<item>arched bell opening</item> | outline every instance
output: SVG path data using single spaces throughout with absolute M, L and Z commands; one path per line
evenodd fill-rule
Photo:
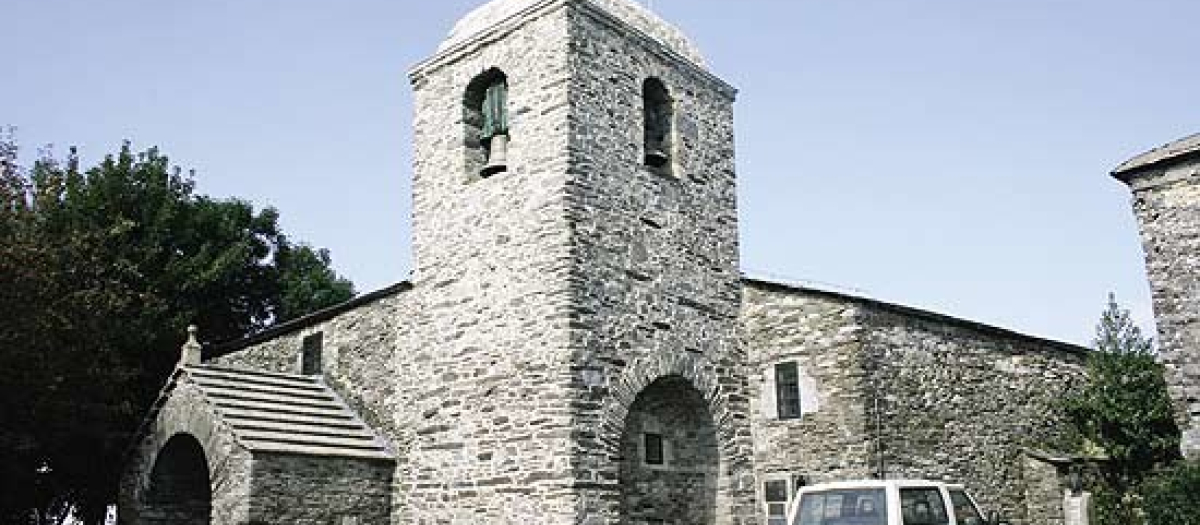
M 643 84 L 643 146 L 644 164 L 651 169 L 665 175 L 673 174 L 674 107 L 672 99 L 664 83 L 656 78 L 647 78 Z
M 200 443 L 192 435 L 180 434 L 171 438 L 157 455 L 142 504 L 139 523 L 154 525 L 207 525 L 211 524 L 212 496 L 208 464 Z
M 463 99 L 464 144 L 466 148 L 466 164 L 469 176 L 485 178 L 508 170 L 508 147 L 510 139 L 508 108 L 508 78 L 500 69 L 491 68 L 474 78 L 469 84 Z
M 685 377 L 669 376 L 655 381 L 639 394 L 628 411 L 621 442 L 620 486 L 621 490 L 621 523 L 625 525 L 664 524 L 698 525 L 715 523 L 720 458 L 714 421 L 704 396 Z

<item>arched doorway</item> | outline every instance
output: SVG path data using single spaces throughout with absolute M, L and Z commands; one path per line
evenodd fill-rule
M 655 381 L 642 391 L 629 408 L 622 436 L 620 477 L 621 497 L 621 524 L 628 525 L 672 524 L 701 525 L 715 523 L 719 467 L 719 456 L 715 425 L 705 398 L 686 378 L 679 376 L 666 376 Z
M 140 514 L 139 523 L 155 525 L 210 525 L 212 499 L 209 470 L 204 452 L 200 444 L 192 435 L 178 434 L 170 439 L 156 457 Z

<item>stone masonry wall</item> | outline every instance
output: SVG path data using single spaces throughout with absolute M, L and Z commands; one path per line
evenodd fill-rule
M 387 501 L 392 488 L 393 466 L 390 462 L 276 454 L 258 454 L 253 461 L 254 478 L 250 506 L 250 525 L 387 525 L 391 523 L 391 508 Z
M 569 34 L 565 7 L 553 2 L 508 23 L 483 39 L 467 39 L 443 50 L 411 71 L 415 103 L 414 142 L 414 283 L 420 309 L 412 320 L 414 331 L 397 361 L 396 401 L 413 415 L 403 423 L 414 435 L 396 477 L 402 486 L 395 523 L 568 523 L 577 520 L 571 474 L 572 409 L 566 390 L 573 380 L 568 335 L 571 267 L 570 230 L 565 217 L 568 130 Z M 470 81 L 494 67 L 507 77 L 510 136 L 507 171 L 482 178 L 470 168 L 468 149 L 477 141 L 465 119 L 464 101 Z
M 1065 424 L 1058 410 L 1060 397 L 1084 381 L 1085 348 L 1043 340 L 940 315 L 842 294 L 747 280 L 742 320 L 751 371 L 755 460 L 761 481 L 802 477 L 808 483 L 873 477 L 880 471 L 878 450 L 883 449 L 887 478 L 928 478 L 964 483 L 987 510 L 1003 510 L 1014 524 L 1052 525 L 1043 521 L 1029 521 L 1026 512 L 1031 507 L 1041 516 L 1060 503 L 1061 493 L 1046 501 L 1029 499 L 1047 492 L 1029 489 L 1048 483 L 1042 471 L 1026 472 L 1024 447 L 1054 443 Z M 803 417 L 781 421 L 776 414 L 774 364 L 795 361 L 799 366 Z M 881 411 L 876 412 L 876 391 Z
M 882 396 L 882 440 L 888 476 L 942 479 L 964 483 L 985 509 L 1001 511 L 1016 525 L 1035 525 L 1027 519 L 1027 507 L 1038 502 L 1026 502 L 1022 447 L 1058 442 L 1065 425 L 1060 399 L 1083 384 L 1086 349 L 1012 334 L 996 329 L 914 315 L 881 305 L 864 312 L 864 352 L 873 372 L 869 381 Z
M 747 280 L 742 318 L 744 339 L 747 347 L 753 411 L 751 418 L 754 430 L 755 462 L 761 482 L 768 478 L 791 479 L 799 474 L 811 483 L 865 478 L 874 472 L 874 450 L 868 426 L 869 397 L 860 339 L 864 330 L 857 320 L 862 307 L 854 303 L 823 295 L 798 293 Z M 775 364 L 796 361 L 800 370 L 802 418 L 781 421 L 777 416 L 774 370 Z
M 704 399 L 687 380 L 676 376 L 657 381 L 641 394 L 630 410 L 626 422 L 626 433 L 622 441 L 621 490 L 621 514 L 631 523 L 670 521 L 685 524 L 713 523 L 716 509 L 717 473 L 719 462 L 714 422 Z M 645 437 L 648 433 L 659 436 L 662 444 L 661 462 L 649 463 Z
M 1064 525 L 1065 515 L 1063 504 L 1064 490 L 1064 480 L 1067 468 L 1027 454 L 1023 458 L 1023 482 L 1025 486 L 1025 495 L 1028 523 L 1040 525 Z
M 1177 420 L 1183 433 L 1182 450 L 1188 457 L 1200 459 L 1200 158 L 1150 169 L 1137 175 L 1131 184 L 1134 192 L 1133 207 L 1139 221 L 1158 328 L 1160 356 L 1167 369 L 1167 379 L 1176 408 Z
M 739 283 L 732 102 L 734 90 L 673 50 L 616 20 L 589 2 L 575 1 L 570 6 L 569 158 L 566 211 L 571 240 L 571 326 L 573 434 L 581 447 L 573 460 L 575 482 L 583 491 L 579 514 L 597 523 L 638 523 L 649 516 L 617 501 L 622 481 L 653 475 L 638 467 L 642 459 L 622 451 L 619 443 L 639 439 L 636 418 L 629 411 L 656 381 L 685 379 L 704 402 L 716 428 L 720 463 L 714 479 L 693 482 L 698 486 L 715 485 L 716 524 L 755 522 L 744 357 L 738 333 Z M 665 84 L 674 110 L 670 176 L 643 166 L 643 83 L 651 77 Z M 690 491 L 693 508 L 714 505 L 699 491 Z M 664 429 L 664 436 L 679 435 L 676 429 Z M 667 524 L 686 518 L 666 515 Z
M 301 374 L 301 350 L 304 338 L 317 333 L 322 334 L 322 377 L 370 426 L 387 436 L 397 445 L 404 434 L 399 429 L 396 416 L 404 410 L 397 402 L 395 391 L 397 368 L 402 362 L 402 353 L 413 347 L 401 343 L 411 331 L 414 306 L 414 293 L 398 293 L 350 309 L 326 320 L 301 327 L 212 360 L 212 364 L 225 367 L 293 374 Z

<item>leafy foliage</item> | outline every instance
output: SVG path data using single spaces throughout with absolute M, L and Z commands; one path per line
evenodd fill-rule
M 1099 525 L 1147 525 L 1141 510 L 1141 500 L 1138 493 L 1128 489 L 1120 490 L 1106 482 L 1092 488 L 1093 496 L 1092 500 L 1094 521 Z
M 1093 341 L 1094 349 L 1104 354 L 1117 354 L 1154 355 L 1155 351 L 1153 339 L 1144 335 L 1141 330 L 1132 319 L 1129 310 L 1121 308 L 1116 301 L 1115 294 L 1109 293 L 1108 302 L 1096 329 L 1096 335 Z
M 1095 488 L 1096 520 L 1099 525 L 1133 524 L 1143 523 L 1142 495 L 1137 486 L 1155 469 L 1168 465 L 1179 458 L 1178 446 L 1179 433 L 1175 424 L 1162 366 L 1156 359 L 1152 340 L 1144 335 L 1132 320 L 1128 311 L 1119 307 L 1112 294 L 1101 317 L 1094 342 L 1095 351 L 1089 357 L 1087 367 L 1089 382 L 1081 392 L 1066 401 L 1066 412 L 1085 441 L 1109 459 L 1102 465 L 1100 485 Z
M 322 305 L 327 306 L 342 302 L 354 293 L 351 283 L 337 275 L 331 268 L 331 257 L 327 249 L 318 249 L 305 245 L 293 245 L 284 243 L 275 256 L 280 273 L 281 288 L 275 315 L 280 319 L 285 320 L 301 316 L 312 311 L 314 306 Z
M 1094 343 L 1096 350 L 1089 358 L 1087 368 L 1090 382 L 1082 392 L 1068 402 L 1068 413 L 1085 438 L 1101 449 L 1109 459 L 1109 478 L 1119 486 L 1135 483 L 1156 466 L 1164 465 L 1178 458 L 1178 430 L 1173 419 L 1172 408 L 1164 378 L 1162 365 L 1157 362 L 1151 339 L 1144 336 L 1130 318 L 1128 311 L 1120 308 L 1111 294 L 1108 305 L 1101 318 Z
M 1139 491 L 1144 495 L 1143 507 L 1145 511 L 1146 520 L 1149 525 L 1200 525 L 1200 464 L 1195 463 L 1179 462 L 1169 469 L 1148 479 Z
M 332 272 L 328 252 L 290 243 L 280 230 L 275 209 L 257 210 L 246 201 L 215 199 L 194 193 L 194 183 L 155 149 L 135 154 L 128 143 L 85 173 L 73 149 L 64 161 L 45 154 L 27 170 L 17 164 L 16 146 L 10 134 L 0 138 L 0 320 L 0 486 L 0 523 L 27 523 L 31 510 L 58 516 L 73 509 L 90 524 L 101 520 L 105 505 L 114 500 L 122 453 L 128 438 L 177 361 L 186 325 L 196 323 L 208 340 L 232 339 L 352 297 L 352 285 Z

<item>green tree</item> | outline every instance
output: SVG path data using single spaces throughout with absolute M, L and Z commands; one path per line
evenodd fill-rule
M 1149 478 L 1141 488 L 1144 498 L 1143 506 L 1148 525 L 1200 525 L 1200 463 L 1180 461 L 1176 463 L 1170 468 Z
M 242 337 L 281 321 L 344 301 L 354 295 L 351 283 L 333 273 L 327 251 L 292 244 L 278 227 L 278 212 L 235 199 L 216 199 L 195 193 L 192 176 L 184 174 L 155 149 L 135 154 L 128 143 L 90 169 L 82 170 L 74 149 L 62 161 L 46 154 L 26 170 L 17 163 L 16 146 L 10 135 L 0 138 L 0 281 L 0 457 L 0 522 L 27 523 L 34 512 L 52 520 L 73 509 L 89 523 L 99 523 L 105 506 L 114 500 L 122 453 L 130 435 L 176 363 L 187 324 L 198 324 L 209 341 Z
M 1130 311 L 1121 307 L 1117 302 L 1114 294 L 1110 293 L 1108 297 L 1108 302 L 1097 325 L 1093 346 L 1095 350 L 1104 354 L 1126 354 L 1146 356 L 1153 356 L 1155 352 L 1153 339 L 1143 334 L 1141 330 L 1132 319 Z
M 1085 438 L 1101 449 L 1109 459 L 1111 473 L 1124 482 L 1135 482 L 1155 467 L 1177 460 L 1179 432 L 1175 424 L 1162 365 L 1157 362 L 1152 339 L 1146 337 L 1131 319 L 1129 311 L 1121 308 L 1111 293 L 1107 306 L 1101 317 L 1094 342 L 1095 351 L 1089 357 L 1087 367 L 1089 384 L 1069 405 L 1069 413 Z
M 337 275 L 331 268 L 331 257 L 328 250 L 315 248 L 308 245 L 295 245 L 283 243 L 276 255 L 276 259 L 280 272 L 281 289 L 277 304 L 276 316 L 283 321 L 311 312 L 315 305 L 330 305 L 340 303 L 353 294 L 353 288 L 351 283 Z
M 1157 362 L 1152 339 L 1144 335 L 1132 320 L 1129 311 L 1121 308 L 1111 293 L 1107 305 L 1098 324 L 1094 347 L 1087 363 L 1089 382 L 1081 391 L 1067 401 L 1067 413 L 1079 433 L 1093 451 L 1097 450 L 1109 459 L 1102 466 L 1102 485 L 1097 488 L 1097 520 L 1100 525 L 1140 523 L 1138 484 L 1153 471 L 1178 459 L 1179 432 L 1175 424 L 1161 364 Z

